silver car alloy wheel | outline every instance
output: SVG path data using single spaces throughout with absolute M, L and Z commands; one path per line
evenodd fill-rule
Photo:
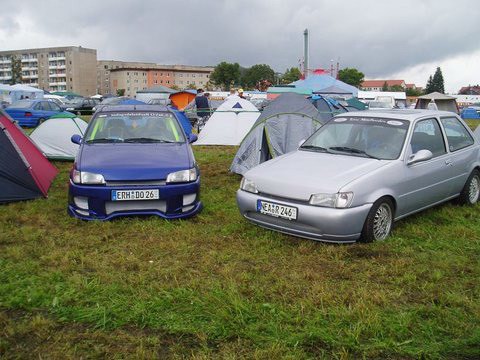
M 375 240 L 382 240 L 386 239 L 389 234 L 392 224 L 392 211 L 389 205 L 385 203 L 382 203 L 377 210 L 374 217 L 373 224 L 373 232 Z
M 473 204 L 477 202 L 479 200 L 480 192 L 480 178 L 478 175 L 474 175 L 470 181 L 469 190 L 468 194 L 469 202 Z

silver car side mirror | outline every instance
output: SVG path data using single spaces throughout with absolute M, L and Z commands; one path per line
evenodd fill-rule
M 426 161 L 432 159 L 433 155 L 433 153 L 429 150 L 423 149 L 411 155 L 410 156 L 408 160 L 407 165 L 411 165 L 416 163 Z

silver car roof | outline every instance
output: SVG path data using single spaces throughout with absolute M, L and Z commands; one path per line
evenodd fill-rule
M 457 116 L 457 114 L 452 112 L 445 111 L 418 109 L 392 109 L 390 110 L 370 110 L 350 112 L 342 113 L 335 116 L 336 117 L 372 117 L 379 118 L 396 119 L 409 121 L 413 121 L 419 118 L 437 116 Z

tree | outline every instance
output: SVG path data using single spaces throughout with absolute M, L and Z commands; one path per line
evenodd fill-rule
M 433 76 L 432 81 L 433 87 L 435 92 L 436 91 L 442 93 L 446 92 L 445 91 L 444 86 L 444 80 L 442 72 L 439 66 L 437 68 Z
M 385 91 L 389 91 L 389 88 L 387 82 L 385 81 L 382 87 L 382 91 L 387 92 Z
M 117 89 L 116 92 L 117 96 L 125 96 L 125 89 Z
M 286 70 L 281 79 L 282 84 L 287 84 L 291 83 L 300 79 L 302 74 L 301 74 L 300 70 L 296 67 L 292 67 L 292 68 Z
M 402 92 L 406 90 L 400 85 L 394 85 L 390 87 L 389 86 L 388 91 L 397 92 Z
M 245 74 L 242 79 L 242 84 L 247 88 L 253 88 L 259 83 L 263 80 L 269 81 L 271 85 L 274 81 L 275 74 L 273 69 L 269 65 L 263 64 L 254 65 L 246 70 Z
M 425 94 L 428 94 L 434 91 L 433 88 L 433 80 L 432 75 L 430 75 L 425 87 Z
M 418 89 L 411 88 L 407 88 L 406 91 L 406 95 L 409 96 L 418 96 L 422 95 L 422 91 Z
M 430 76 L 425 87 L 425 93 L 427 94 L 433 92 L 438 92 L 443 93 L 445 92 L 444 87 L 444 81 L 442 72 L 439 66 L 437 68 L 433 76 L 431 74 Z
M 346 69 L 341 69 L 338 73 L 338 79 L 346 83 L 356 87 L 359 88 L 362 83 L 364 80 L 364 74 L 358 70 L 354 68 L 344 68 Z
M 191 83 L 187 85 L 186 89 L 197 89 L 197 87 L 195 83 Z
M 11 60 L 11 71 L 12 75 L 11 80 L 11 85 L 17 84 L 18 83 L 22 83 L 22 69 L 21 60 L 14 55 L 12 55 Z
M 226 90 L 229 90 L 231 86 L 240 82 L 240 65 L 237 63 L 233 63 L 221 62 L 215 67 L 213 72 L 210 75 L 210 81 Z

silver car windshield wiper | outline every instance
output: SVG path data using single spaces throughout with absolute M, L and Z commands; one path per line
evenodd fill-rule
M 299 148 L 303 149 L 316 151 L 323 152 L 329 152 L 328 149 L 320 146 L 310 145 L 303 145 Z
M 173 141 L 166 140 L 153 138 L 145 137 L 136 137 L 134 138 L 128 138 L 123 141 L 127 142 L 131 142 L 131 143 L 135 142 L 144 143 L 149 142 L 168 143 L 173 143 Z
M 97 138 L 95 139 L 87 140 L 86 143 L 107 143 L 122 142 L 125 140 L 121 138 Z
M 342 146 L 337 146 L 333 147 L 329 147 L 329 150 L 339 151 L 342 152 L 346 152 L 356 154 L 364 155 L 370 158 L 380 160 L 380 158 L 372 155 L 362 150 L 355 148 L 348 147 Z

